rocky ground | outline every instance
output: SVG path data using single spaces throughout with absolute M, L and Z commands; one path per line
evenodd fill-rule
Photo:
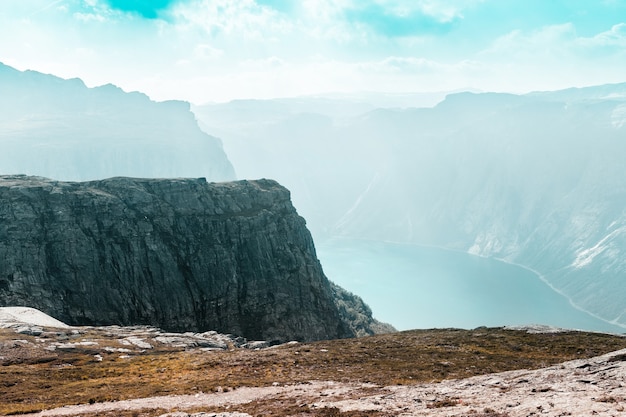
M 353 339 L 302 344 L 296 342 L 270 347 L 265 342 L 254 342 L 213 332 L 177 334 L 146 327 L 49 327 L 50 322 L 29 318 L 29 323 L 14 318 L 0 312 L 0 379 L 0 415 L 22 414 L 41 416 L 198 416 L 242 417 L 247 416 L 449 416 L 498 417 L 509 416 L 626 415 L 626 339 L 620 336 L 536 328 L 531 333 L 525 329 L 423 330 Z
M 320 415 L 339 415 L 356 411 L 363 415 L 406 416 L 474 416 L 478 417 L 519 416 L 589 416 L 594 415 L 617 416 L 625 414 L 626 396 L 626 349 L 614 353 L 590 359 L 572 361 L 559 365 L 532 371 L 522 370 L 491 374 L 464 379 L 409 386 L 389 386 L 383 387 L 372 384 L 364 384 L 333 382 L 315 382 L 276 387 L 244 388 L 226 393 L 218 393 L 160 397 L 60 408 L 33 415 L 44 416 L 70 416 L 131 410 L 203 408 L 245 410 L 249 412 L 186 412 L 166 413 L 160 415 L 173 417 L 202 416 L 254 416 L 257 406 L 253 403 L 274 402 L 277 409 L 288 403 L 288 408 L 299 407 L 303 410 L 290 415 L 310 415 L 312 410 L 324 410 Z

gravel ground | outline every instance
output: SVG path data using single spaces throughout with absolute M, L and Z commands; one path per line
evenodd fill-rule
M 559 365 L 532 371 L 520 370 L 431 384 L 408 386 L 386 387 L 384 393 L 366 398 L 315 403 L 319 406 L 332 404 L 343 410 L 383 410 L 397 416 L 530 416 L 534 415 L 549 416 L 619 416 L 626 415 L 626 349 L 592 359 L 572 361 Z

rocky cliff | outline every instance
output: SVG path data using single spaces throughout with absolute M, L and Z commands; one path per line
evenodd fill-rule
M 228 183 L 208 183 L 203 179 L 173 179 L 169 180 L 118 178 L 80 183 L 54 181 L 39 177 L 0 175 L 0 306 L 19 305 L 34 307 L 69 324 L 150 324 L 174 331 L 196 331 L 213 330 L 237 334 L 248 338 L 274 341 L 327 339 L 353 336 L 357 333 L 349 321 L 342 317 L 333 297 L 333 291 L 316 257 L 313 242 L 303 220 L 292 207 L 289 191 L 272 180 L 245 181 Z

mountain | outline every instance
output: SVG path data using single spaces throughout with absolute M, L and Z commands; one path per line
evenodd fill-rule
M 0 63 L 0 144 L 2 148 L 0 155 L 0 174 L 21 174 L 36 175 L 65 180 L 89 180 L 120 176 L 153 177 L 205 177 L 213 182 L 235 179 L 234 169 L 223 151 L 221 141 L 200 130 L 188 103 L 175 101 L 155 102 L 139 92 L 127 93 L 111 84 L 88 89 L 80 79 L 67 80 L 33 71 L 19 71 Z
M 198 331 L 215 330 L 257 340 L 279 341 L 328 339 L 375 333 L 382 325 L 371 318 L 371 312 L 358 297 L 343 294 L 340 300 L 334 296 L 337 291 L 326 278 L 316 257 L 313 241 L 302 219 L 291 204 L 289 191 L 270 180 L 210 183 L 203 179 L 136 179 L 120 177 L 92 182 L 60 182 L 39 177 L 0 176 L 0 262 L 0 305 L 34 307 L 70 325 L 147 324 L 173 331 Z M 348 312 L 359 321 L 351 322 Z
M 341 236 L 431 245 L 502 259 L 535 270 L 555 289 L 571 299 L 576 305 L 608 321 L 626 325 L 626 289 L 621 282 L 626 269 L 626 179 L 622 161 L 626 151 L 626 84 L 610 85 L 522 95 L 468 92 L 451 94 L 432 108 L 380 108 L 347 118 L 336 118 L 320 113 L 293 114 L 276 121 L 247 127 L 246 134 L 222 132 L 225 148 L 241 173 L 252 177 L 270 175 L 291 189 L 297 209 L 305 216 L 316 239 Z M 197 115 L 208 130 L 213 120 Z

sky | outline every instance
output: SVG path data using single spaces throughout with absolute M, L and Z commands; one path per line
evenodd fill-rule
M 79 77 L 89 86 L 112 83 L 128 91 L 142 91 L 155 100 L 179 99 L 198 104 L 245 98 L 266 98 L 373 91 L 397 93 L 447 91 L 465 89 L 521 93 L 611 83 L 626 82 L 626 0 L 133 0 L 0 0 L 0 62 L 22 70 L 30 69 L 67 78 Z

